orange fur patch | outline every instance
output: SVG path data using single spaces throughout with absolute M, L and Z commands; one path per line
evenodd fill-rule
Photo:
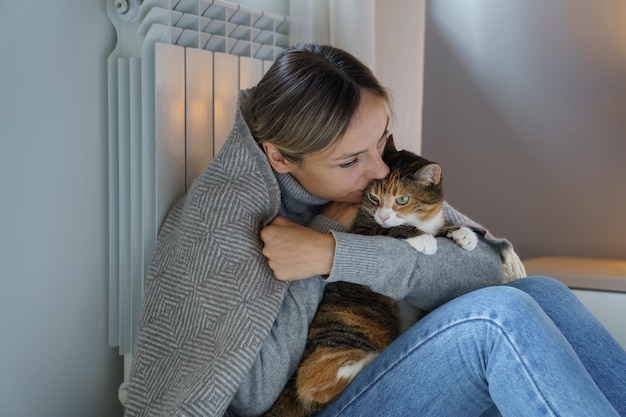
M 347 386 L 351 380 L 346 378 L 337 378 L 337 372 L 342 366 L 350 365 L 363 359 L 368 353 L 358 349 L 334 349 L 326 347 L 317 349 L 308 357 L 302 363 L 298 371 L 296 382 L 298 396 L 306 408 L 318 408 L 328 403 L 336 398 Z

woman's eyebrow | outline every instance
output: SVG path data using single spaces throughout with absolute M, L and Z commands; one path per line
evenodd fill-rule
M 358 151 L 353 153 L 349 153 L 343 154 L 334 159 L 336 161 L 352 158 L 366 152 L 365 150 L 361 150 L 363 151 Z
M 342 154 L 333 160 L 338 161 L 351 158 L 361 154 L 367 151 L 368 150 L 363 150 L 355 152 Z M 386 124 L 382 134 L 379 138 L 377 142 L 378 143 L 383 139 L 385 138 L 388 132 L 389 120 L 389 118 L 387 118 L 387 124 Z

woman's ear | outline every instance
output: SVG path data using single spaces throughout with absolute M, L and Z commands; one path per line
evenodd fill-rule
M 294 164 L 287 160 L 273 143 L 267 142 L 263 142 L 262 145 L 263 149 L 270 164 L 275 171 L 279 173 L 288 173 L 292 171 L 292 165 Z

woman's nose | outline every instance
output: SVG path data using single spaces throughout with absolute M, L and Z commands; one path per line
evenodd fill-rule
M 378 152 L 374 152 L 374 155 L 372 159 L 372 164 L 369 169 L 370 179 L 381 179 L 387 176 L 389 172 L 389 169 L 382 159 L 381 155 L 378 154 Z

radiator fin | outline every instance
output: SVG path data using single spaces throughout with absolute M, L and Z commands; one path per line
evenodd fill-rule
M 136 3 L 138 9 L 122 15 L 113 0 L 108 0 L 107 12 L 117 31 L 118 43 L 108 60 L 109 114 L 109 344 L 118 347 L 120 354 L 130 357 L 135 341 L 143 296 L 144 281 L 156 243 L 157 231 L 172 204 L 187 191 L 195 179 L 208 165 L 225 141 L 232 126 L 238 93 L 242 89 L 254 86 L 276 57 L 288 44 L 289 18 L 225 1 L 175 0 L 153 0 Z

